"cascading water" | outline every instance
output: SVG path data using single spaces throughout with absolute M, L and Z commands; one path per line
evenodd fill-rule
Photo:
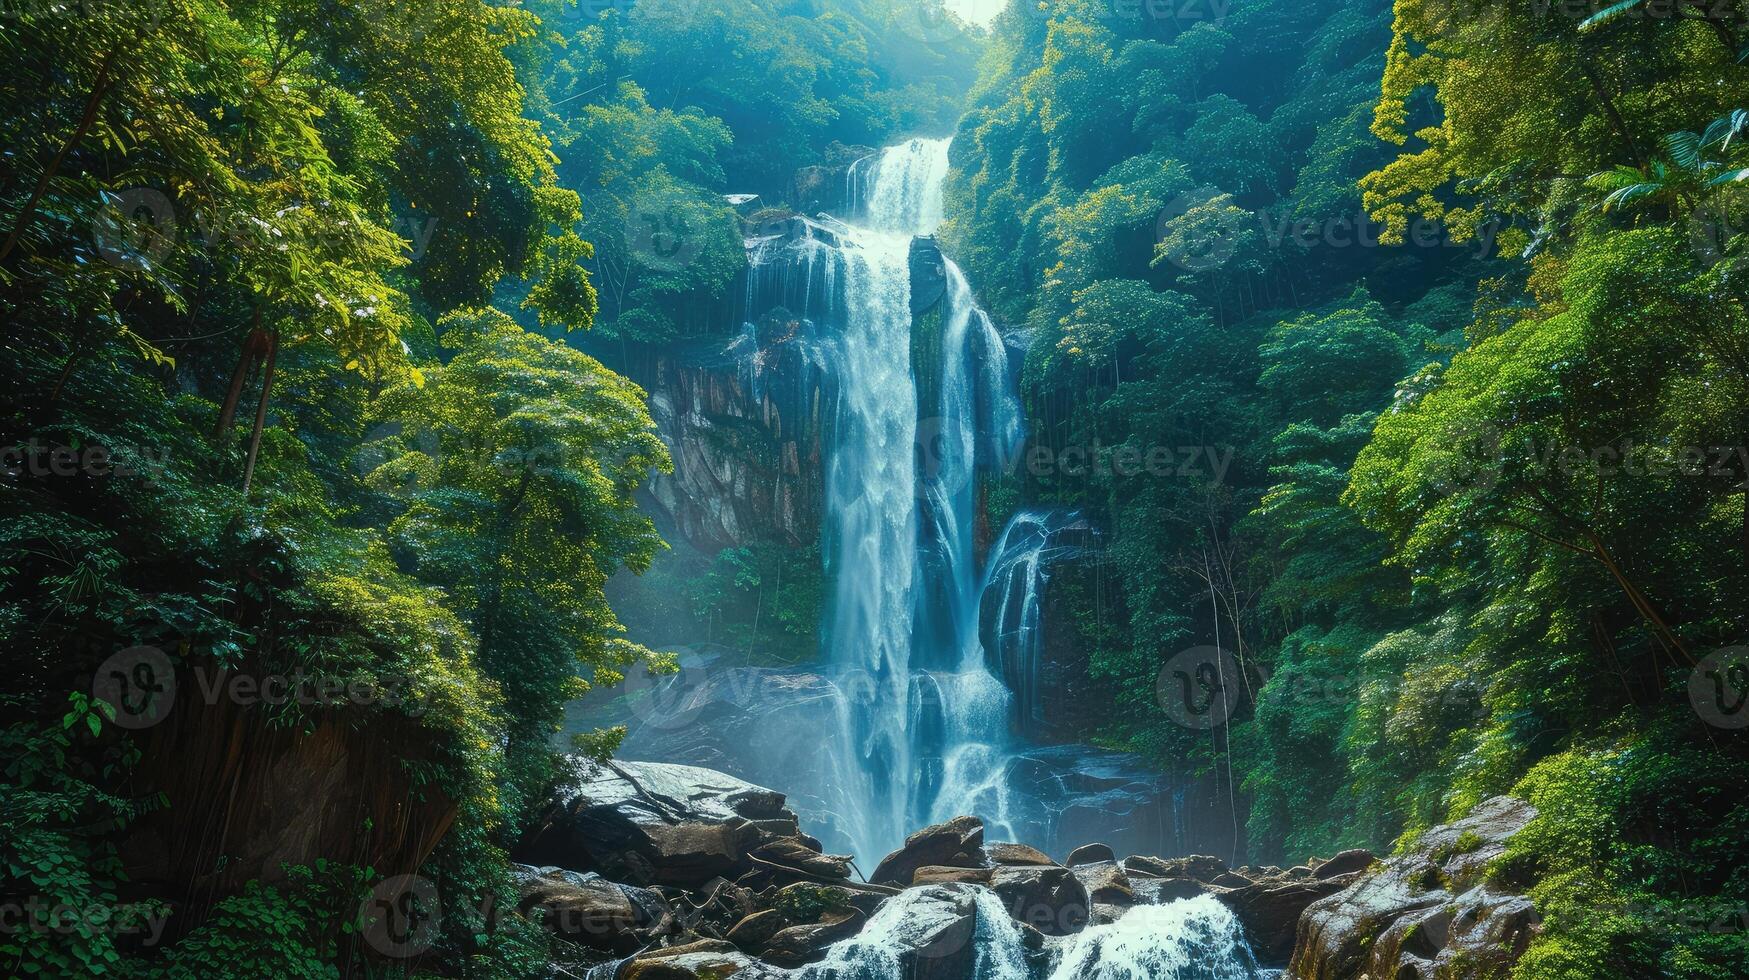
M 1050 973 L 1049 980 L 1257 980 L 1260 970 L 1236 920 L 1229 910 L 1209 895 L 1160 905 L 1133 908 L 1113 923 L 1089 927 L 1073 937 Z
M 1050 636 L 1048 583 L 1060 568 L 1085 575 L 1097 534 L 1074 514 L 1023 510 L 999 535 L 980 570 L 980 480 L 1013 464 L 1020 441 L 1020 416 L 1005 340 L 977 304 L 966 278 L 929 236 L 941 220 L 947 141 L 914 140 L 859 160 L 848 177 L 849 223 L 824 214 L 767 219 L 749 238 L 743 333 L 718 354 L 734 365 L 742 403 L 760 414 L 752 429 L 781 422 L 776 463 L 801 479 L 817 464 L 825 522 L 821 540 L 830 575 L 822 664 L 721 672 L 699 649 L 684 655 L 675 698 L 655 697 L 632 707 L 625 757 L 715 767 L 783 791 L 827 849 L 856 854 L 865 872 L 917 828 L 967 812 L 985 820 L 987 838 L 1025 841 L 1058 855 L 1095 839 L 1131 853 L 1183 854 L 1189 846 L 1225 851 L 1195 819 L 1206 807 L 1142 761 L 1073 744 L 1038 744 L 1073 730 L 1077 650 Z M 658 416 L 666 427 L 711 428 L 710 407 L 695 399 Z M 709 704 L 728 712 L 720 724 L 694 720 Z M 707 475 L 725 487 L 742 476 L 726 466 Z M 809 460 L 796 435 L 811 432 L 820 456 Z M 695 468 L 719 465 L 709 455 L 685 462 Z M 593 727 L 627 723 L 625 717 L 603 717 Z
M 1019 411 L 1009 386 L 1001 339 L 956 266 L 946 261 L 937 405 L 920 405 L 912 367 L 911 253 L 913 237 L 932 234 L 941 219 L 948 140 L 912 140 L 857 163 L 850 174 L 851 196 L 861 213 L 841 231 L 845 314 L 838 366 L 839 403 L 827 485 L 832 567 L 836 575 L 830 646 L 832 659 L 854 684 L 839 713 L 838 771 L 845 784 L 843 821 L 857 855 L 875 861 L 915 827 L 964 812 L 983 816 L 993 834 L 1012 830 L 1006 825 L 1009 693 L 986 667 L 977 628 L 982 583 L 973 548 L 973 482 L 979 453 L 1006 453 L 1019 438 Z
M 845 674 L 846 696 L 840 700 L 834 755 L 843 830 L 860 856 L 873 861 L 900 835 L 913 809 L 909 789 L 915 785 L 914 704 L 918 690 L 912 668 L 912 623 L 918 585 L 915 443 L 917 420 L 916 392 L 908 360 L 910 324 L 909 248 L 912 236 L 940 219 L 939 184 L 918 179 L 916 169 L 928 160 L 917 142 L 888 150 L 873 170 L 866 226 L 846 225 L 838 253 L 843 286 L 843 324 L 837 352 L 838 401 L 827 473 L 828 564 L 835 576 L 829 645 L 831 659 Z
M 1130 909 L 1114 922 L 1090 927 L 1062 940 L 1051 940 L 1041 955 L 1030 954 L 1026 942 L 997 895 L 979 886 L 956 886 L 965 890 L 911 889 L 885 902 L 857 936 L 833 945 L 820 963 L 796 971 L 797 980 L 890 980 L 917 972 L 906 967 L 917 962 L 945 963 L 947 957 L 963 958 L 957 980 L 1261 980 L 1270 974 L 1260 969 L 1232 912 L 1209 895 Z M 957 894 L 969 909 L 947 899 Z M 961 916 L 970 913 L 970 929 Z M 930 975 L 950 975 L 939 969 Z
M 1077 513 L 1033 508 L 1014 514 L 991 550 L 981 598 L 989 617 L 987 645 L 1006 685 L 1015 697 L 1017 717 L 1023 725 L 1043 723 L 1044 680 L 1041 668 L 1044 638 L 1043 597 L 1055 564 L 1080 556 L 1086 549 L 1080 544 L 1063 542 L 1064 532 L 1081 523 Z
M 911 830 L 963 813 L 982 817 L 988 839 L 1026 840 L 1060 851 L 1095 838 L 1150 854 L 1178 828 L 1176 811 L 1162 824 L 1159 789 L 1114 760 L 1075 746 L 1031 747 L 1014 734 L 1039 714 L 1045 586 L 1053 563 L 1079 554 L 1092 532 L 1072 513 L 1025 510 L 1013 517 L 979 569 L 975 528 L 977 470 L 1011 462 L 1022 428 L 1003 341 L 955 264 L 939 258 L 940 300 L 915 311 L 911 277 L 920 256 L 939 255 L 926 238 L 941 221 L 947 140 L 915 140 L 860 160 L 849 175 L 852 222 L 795 217 L 748 242 L 747 329 L 730 347 L 742 383 L 758 402 L 765 391 L 768 355 L 791 351 L 789 373 L 829 394 L 824 549 L 833 581 L 826 647 L 830 669 L 794 689 L 813 692 L 752 733 L 756 744 L 725 747 L 724 766 L 783 790 L 830 849 L 850 849 L 869 870 Z M 1229 912 L 1208 898 L 1134 909 L 1117 921 L 1039 947 L 1028 944 L 994 892 L 966 884 L 946 906 L 930 889 L 911 889 L 887 900 L 860 932 L 810 967 L 759 974 L 810 980 L 889 980 L 944 928 L 957 927 L 967 980 L 1251 980 L 1260 976 Z M 687 733 L 687 700 L 676 703 L 678 722 L 665 719 L 643 731 Z M 929 330 L 940 339 L 912 347 Z M 969 910 L 973 928 L 954 924 Z

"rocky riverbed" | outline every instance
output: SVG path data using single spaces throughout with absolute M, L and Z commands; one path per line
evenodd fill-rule
M 1098 843 L 1055 858 L 1024 843 L 986 840 L 984 823 L 969 815 L 919 830 L 872 869 L 859 868 L 850 856 L 828 854 L 801 826 L 782 794 L 705 768 L 655 763 L 578 760 L 516 852 L 521 910 L 567 941 L 552 976 L 595 980 L 757 980 L 783 977 L 801 980 L 1190 980 L 1250 980 L 1291 968 L 1291 975 L 1331 980 L 1484 976 L 1451 970 L 1468 962 L 1509 967 L 1538 925 L 1528 898 L 1500 892 L 1485 881 L 1485 868 L 1534 812 L 1517 800 L 1490 800 L 1466 821 L 1431 832 L 1406 854 L 1383 861 L 1361 850 L 1291 868 L 1237 867 L 1210 856 L 1119 855 Z

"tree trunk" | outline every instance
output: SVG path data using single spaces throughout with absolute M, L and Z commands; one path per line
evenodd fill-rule
M 277 334 L 269 334 L 262 385 L 249 446 L 243 486 L 243 497 L 247 500 L 250 490 L 265 422 L 273 381 L 277 350 Z
M 9 235 L 0 249 L 0 262 L 4 261 L 12 252 L 34 219 L 38 206 L 50 183 L 70 153 L 82 140 L 93 123 L 110 86 L 109 73 L 117 49 L 113 49 L 104 57 L 78 124 L 40 177 L 31 195 L 20 212 Z
M 221 445 L 228 443 L 231 429 L 234 424 L 235 412 L 249 373 L 261 353 L 261 348 L 264 337 L 260 327 L 261 311 L 257 307 L 253 329 L 243 343 L 214 432 L 214 437 Z

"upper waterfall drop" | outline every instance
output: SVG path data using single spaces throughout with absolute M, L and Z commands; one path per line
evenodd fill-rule
M 904 234 L 908 236 L 934 235 L 944 217 L 944 186 L 949 167 L 950 138 L 930 139 L 918 138 L 888 147 L 853 164 L 848 174 L 851 221 L 859 220 L 872 230 Z

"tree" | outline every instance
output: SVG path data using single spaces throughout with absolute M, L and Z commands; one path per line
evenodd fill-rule
M 480 667 L 504 688 L 512 766 L 506 780 L 516 801 L 538 790 L 550 772 L 546 749 L 566 702 L 595 686 L 613 685 L 633 666 L 665 666 L 658 657 L 628 641 L 602 590 L 615 568 L 644 571 L 662 544 L 648 518 L 637 512 L 631 495 L 652 469 L 669 469 L 667 451 L 654 432 L 641 390 L 586 355 L 524 330 L 504 314 L 489 309 L 456 311 L 440 320 L 440 342 L 458 352 L 447 365 L 431 370 L 424 386 L 404 384 L 385 392 L 374 413 L 386 432 L 383 461 L 367 479 L 384 492 L 405 493 L 405 509 L 387 528 L 403 562 L 422 580 L 445 588 L 477 637 Z

